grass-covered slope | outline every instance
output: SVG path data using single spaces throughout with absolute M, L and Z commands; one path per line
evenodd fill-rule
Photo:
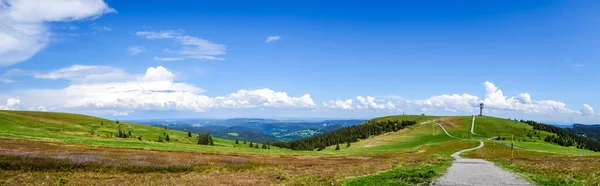
M 75 144 L 116 147 L 135 148 L 166 150 L 182 150 L 212 152 L 231 152 L 254 153 L 283 154 L 298 154 L 288 149 L 281 149 L 274 147 L 268 150 L 251 148 L 246 145 L 241 143 L 236 145 L 234 141 L 216 138 L 213 138 L 215 146 L 211 146 L 197 145 L 197 134 L 193 134 L 192 137 L 188 137 L 188 133 L 180 131 L 148 126 L 126 122 L 119 122 L 95 117 L 77 114 L 46 112 L 22 111 L 10 111 L 0 110 L 0 138 L 11 138 L 48 141 Z M 114 135 L 118 133 L 119 128 L 123 131 L 127 133 L 131 132 L 131 137 L 127 138 L 119 138 Z M 171 141 L 167 142 L 157 142 L 160 135 L 164 141 L 168 134 Z M 141 136 L 142 140 L 137 139 Z
M 533 127 L 525 123 L 513 120 L 493 117 L 485 116 L 477 116 L 475 122 L 475 127 L 474 132 L 487 138 L 498 136 L 505 136 L 502 141 L 506 143 L 510 143 L 513 136 L 514 136 L 514 144 L 518 147 L 532 150 L 545 151 L 554 153 L 565 154 L 599 155 L 600 153 L 587 150 L 579 149 L 573 146 L 571 147 L 566 147 L 550 143 L 543 140 L 550 135 L 555 135 L 554 133 L 538 130 L 534 130 Z M 469 126 L 471 125 L 471 118 L 467 117 L 464 121 L 464 125 Z

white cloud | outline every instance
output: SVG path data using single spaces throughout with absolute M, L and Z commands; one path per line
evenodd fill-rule
M 30 58 L 46 46 L 49 41 L 50 34 L 47 28 L 44 24 L 46 22 L 83 20 L 82 19 L 96 18 L 105 13 L 116 12 L 111 8 L 102 0 L 2 0 L 0 3 L 0 42 L 0 65 L 8 65 L 24 61 Z
M 526 113 L 557 114 L 561 114 L 580 113 L 566 107 L 566 104 L 555 100 L 532 100 L 531 96 L 527 93 L 520 94 L 516 97 L 508 97 L 503 94 L 503 91 L 487 80 L 484 84 L 485 90 L 485 96 L 482 98 L 468 94 L 458 95 L 458 94 L 434 96 L 425 100 L 420 100 L 416 102 L 418 105 L 441 109 L 452 112 L 474 112 L 478 109 L 478 104 L 482 102 L 486 105 L 484 110 L 497 111 L 514 111 Z
M 130 114 L 127 112 L 113 112 L 113 114 L 111 115 L 116 116 L 127 116 Z
M 69 67 L 60 69 L 45 73 L 35 72 L 32 73 L 33 77 L 41 79 L 65 79 L 71 81 L 75 83 L 89 83 L 106 82 L 131 78 L 130 76 L 126 74 L 123 70 L 107 66 L 98 66 L 78 65 L 74 65 Z
M 183 60 L 186 58 L 174 57 L 155 57 L 152 59 L 159 61 L 176 61 Z
M 128 48 L 129 54 L 132 56 L 139 54 L 143 52 L 144 52 L 145 48 L 146 47 L 140 46 L 132 46 Z
M 226 49 L 225 45 L 213 43 L 213 42 L 196 37 L 192 36 L 186 35 L 179 31 L 169 30 L 156 32 L 152 31 L 142 31 L 136 32 L 137 36 L 152 40 L 157 39 L 171 39 L 178 43 L 181 47 L 175 50 L 169 49 L 168 48 L 163 51 L 174 54 L 179 55 L 179 57 L 173 58 L 165 58 L 157 57 L 154 59 L 185 59 L 183 58 L 192 59 L 215 60 L 224 60 L 224 59 L 216 56 L 225 55 L 226 53 Z
M 468 94 L 461 94 L 463 95 L 455 94 L 450 95 L 444 95 L 434 96 L 429 98 L 425 100 L 419 100 L 414 103 L 418 105 L 431 108 L 439 108 L 449 112 L 457 112 L 461 111 L 466 112 L 473 112 L 475 104 L 479 104 L 478 97 Z
M 349 110 L 387 110 L 392 111 L 397 110 L 396 105 L 389 101 L 386 101 L 382 99 L 377 99 L 374 97 L 368 96 L 366 97 L 358 96 L 354 99 L 338 100 L 331 100 L 322 104 L 326 108 L 338 109 Z
M 268 43 L 276 41 L 281 39 L 281 37 L 277 35 L 273 36 L 268 36 L 265 41 L 265 43 Z
M 345 100 L 332 100 L 328 102 L 322 104 L 326 107 L 337 109 L 341 109 L 348 110 L 354 109 L 353 105 L 353 101 L 352 99 L 349 99 Z
M 8 100 L 7 98 L 6 105 L 0 105 L 0 109 L 3 110 L 13 110 L 17 108 L 20 104 L 20 100 L 15 98 L 9 98 Z
M 594 115 L 594 110 L 591 106 L 587 104 L 583 104 L 583 108 L 579 111 L 583 114 L 581 115 L 587 116 Z
M 28 90 L 19 93 L 27 102 L 27 106 L 34 108 L 41 105 L 47 108 L 60 109 L 68 109 L 72 108 L 83 109 L 118 110 L 172 110 L 203 111 L 216 108 L 312 108 L 316 106 L 310 95 L 306 94 L 299 97 L 290 96 L 284 92 L 277 92 L 270 89 L 242 90 L 222 96 L 211 97 L 200 94 L 205 91 L 193 85 L 181 82 L 174 82 L 175 75 L 163 66 L 148 68 L 143 76 L 139 76 L 133 80 L 107 82 L 103 83 L 88 83 L 74 84 L 62 89 L 40 89 Z M 54 79 L 66 79 L 74 77 L 68 74 L 79 69 L 87 69 L 82 67 L 70 67 L 54 71 L 62 73 L 49 73 L 42 77 Z M 40 94 L 53 99 L 39 98 Z
M 527 93 L 524 93 L 520 94 L 517 98 L 521 103 L 528 104 L 532 103 L 531 96 Z

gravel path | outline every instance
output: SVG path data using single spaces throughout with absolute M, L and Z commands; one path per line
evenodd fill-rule
M 438 179 L 431 183 L 431 185 L 442 185 L 453 186 L 466 185 L 481 186 L 527 185 L 532 185 L 521 178 L 496 166 L 492 163 L 481 159 L 476 159 L 460 158 L 461 153 L 481 148 L 485 145 L 481 140 L 480 145 L 476 148 L 461 150 L 451 155 L 454 159 L 452 166 L 448 169 L 446 174 Z M 446 132 L 442 125 L 438 124 L 449 136 L 453 137 Z

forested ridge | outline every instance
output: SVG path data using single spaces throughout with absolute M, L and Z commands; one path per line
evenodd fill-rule
M 290 142 L 278 142 L 273 144 L 273 146 L 295 150 L 323 150 L 328 146 L 337 145 L 336 150 L 339 150 L 339 144 L 345 144 L 348 146 L 353 142 L 373 136 L 379 135 L 390 132 L 395 132 L 408 126 L 415 125 L 417 121 L 395 120 L 375 121 L 371 120 L 362 124 L 353 126 L 345 127 L 335 131 L 328 133 L 303 139 Z
M 583 134 L 587 137 L 592 138 L 598 140 L 600 140 L 600 125 L 592 125 L 578 124 L 574 124 L 573 126 L 573 130 L 578 134 Z
M 522 120 L 520 122 L 526 123 L 532 126 L 534 130 L 540 130 L 550 132 L 556 134 L 546 137 L 544 141 L 568 147 L 575 146 L 580 149 L 585 149 L 593 151 L 598 152 L 600 151 L 600 142 L 594 139 L 583 136 L 576 134 L 574 130 L 570 129 L 565 129 L 554 126 L 529 120 L 526 121 Z

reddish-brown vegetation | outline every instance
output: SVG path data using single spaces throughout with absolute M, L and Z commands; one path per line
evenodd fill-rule
M 281 156 L 170 151 L 97 147 L 15 139 L 1 139 L 0 148 L 0 181 L 0 185 L 5 184 L 10 185 L 22 183 L 29 183 L 33 185 L 45 185 L 54 183 L 58 180 L 62 180 L 79 185 L 145 185 L 149 183 L 157 185 L 250 185 L 299 184 L 303 183 L 314 184 L 337 184 L 342 178 L 363 175 L 394 168 L 406 163 L 415 163 L 436 162 L 435 158 L 429 155 L 411 152 L 400 152 L 358 156 Z

